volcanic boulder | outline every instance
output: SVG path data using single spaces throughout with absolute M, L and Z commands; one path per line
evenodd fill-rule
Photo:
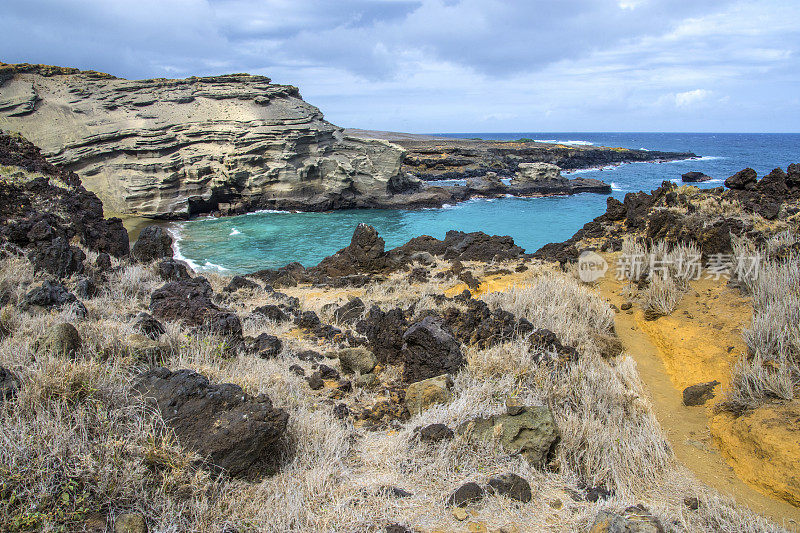
M 274 408 L 268 396 L 264 394 L 254 397 L 247 394 L 238 386 L 233 384 L 211 384 L 207 378 L 190 370 L 170 371 L 164 368 L 157 368 L 144 373 L 133 388 L 146 399 L 155 402 L 168 426 L 173 430 L 183 446 L 200 454 L 212 465 L 238 477 L 253 477 L 274 471 L 277 459 L 283 454 L 288 416 L 286 410 Z
M 428 316 L 410 327 L 403 336 L 402 358 L 404 365 L 403 380 L 411 383 L 446 374 L 455 374 L 465 363 L 460 348 L 460 344 L 447 329 L 440 318 Z

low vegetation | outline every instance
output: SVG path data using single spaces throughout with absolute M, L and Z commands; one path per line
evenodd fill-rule
M 159 341 L 170 347 L 161 364 L 171 369 L 192 368 L 215 382 L 235 383 L 251 394 L 265 393 L 289 413 L 289 453 L 278 474 L 251 482 L 211 473 L 193 451 L 183 448 L 158 413 L 131 391 L 137 376 L 149 367 L 128 351 L 132 317 L 149 306 L 149 293 L 162 284 L 154 266 L 118 262 L 97 295 L 84 300 L 88 317 L 80 318 L 70 306 L 59 311 L 23 310 L 24 295 L 41 281 L 24 257 L 8 256 L 0 261 L 0 289 L 5 300 L 1 322 L 8 333 L 0 342 L 0 366 L 11 369 L 22 382 L 17 396 L 0 404 L 0 530 L 76 530 L 93 523 L 111 524 L 124 513 L 140 513 L 154 531 L 377 531 L 394 522 L 421 530 L 465 528 L 444 500 L 464 481 L 484 482 L 491 475 L 511 471 L 529 481 L 534 490 L 529 504 L 494 495 L 471 507 L 470 521 L 492 529 L 571 531 L 588 529 L 602 508 L 614 512 L 642 503 L 656 519 L 676 530 L 779 531 L 775 526 L 703 487 L 676 463 L 646 399 L 632 359 L 623 353 L 609 358 L 602 342 L 614 337 L 612 312 L 606 302 L 556 268 L 528 263 L 529 273 L 519 287 L 481 297 L 493 309 L 504 309 L 550 332 L 578 354 L 565 359 L 554 346 L 533 346 L 525 334 L 485 348 L 463 346 L 467 365 L 453 377 L 452 400 L 381 428 L 368 428 L 355 419 L 337 417 L 331 408 L 329 387 L 316 392 L 288 367 L 299 364 L 310 372 L 310 364 L 296 358 L 305 349 L 332 353 L 336 347 L 286 324 L 248 314 L 255 307 L 280 301 L 262 288 L 224 292 L 229 279 L 208 275 L 217 302 L 243 316 L 244 335 L 273 334 L 284 340 L 284 348 L 275 359 L 236 354 L 218 337 L 169 322 Z M 506 451 L 494 440 L 482 440 L 465 433 L 435 444 L 420 443 L 416 428 L 438 422 L 454 429 L 475 418 L 501 414 L 515 404 L 549 406 L 561 435 L 554 455 L 544 469 Z M 434 275 L 451 265 L 441 262 L 429 267 L 430 281 L 410 284 L 402 272 L 359 288 L 323 289 L 306 286 L 283 289 L 286 294 L 300 299 L 302 308 L 329 317 L 327 304 L 340 304 L 353 295 L 385 309 L 415 305 L 414 317 L 442 311 L 441 294 L 454 284 Z M 82 348 L 74 358 L 38 352 L 35 340 L 59 321 L 75 324 L 83 340 Z M 381 390 L 356 387 L 339 399 L 354 409 L 381 399 Z M 378 371 L 382 386 L 395 386 L 400 372 L 390 364 Z M 400 487 L 411 496 L 393 497 L 386 487 Z M 697 501 L 696 510 L 688 510 L 685 501 Z

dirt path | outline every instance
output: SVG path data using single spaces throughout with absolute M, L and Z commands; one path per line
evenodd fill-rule
M 669 317 L 664 317 L 655 322 L 646 322 L 639 308 L 616 313 L 616 330 L 627 350 L 637 363 L 639 373 L 650 395 L 654 412 L 666 434 L 678 459 L 702 481 L 711 487 L 792 530 L 800 530 L 800 508 L 761 493 L 739 479 L 715 445 L 709 426 L 713 402 L 704 407 L 685 407 L 682 402 L 682 391 L 686 386 L 716 379 L 726 386 L 730 375 L 730 367 L 743 348 L 740 327 L 730 327 L 734 323 L 743 324 L 741 313 L 752 309 L 745 299 L 721 296 L 726 289 L 722 283 L 702 280 L 687 295 L 679 308 Z M 598 284 L 598 291 L 611 303 L 619 307 L 627 300 L 621 296 L 622 285 L 611 273 Z

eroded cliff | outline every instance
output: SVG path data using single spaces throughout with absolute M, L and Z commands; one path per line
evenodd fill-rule
M 176 80 L 158 79 L 131 81 L 91 71 L 34 65 L 0 65 L 0 128 L 21 133 L 40 147 L 49 160 L 79 174 L 86 188 L 98 195 L 109 211 L 164 218 L 179 218 L 217 210 L 233 212 L 265 208 L 318 210 L 382 205 L 395 194 L 414 187 L 401 172 L 404 150 L 386 141 L 349 138 L 339 128 L 325 121 L 320 110 L 302 100 L 296 87 L 273 84 L 267 77 L 242 74 Z

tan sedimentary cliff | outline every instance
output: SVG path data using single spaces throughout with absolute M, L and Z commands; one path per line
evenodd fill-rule
M 49 160 L 79 174 L 85 187 L 98 195 L 109 211 L 167 218 L 179 218 L 210 211 L 236 212 L 264 208 L 316 210 L 384 205 L 393 201 L 394 194 L 416 187 L 401 172 L 404 150 L 388 141 L 349 138 L 341 129 L 325 121 L 320 110 L 302 100 L 296 87 L 274 84 L 266 77 L 242 74 L 174 80 L 158 79 L 132 81 L 98 73 L 34 65 L 0 65 L 0 129 L 19 132 L 42 148 Z

